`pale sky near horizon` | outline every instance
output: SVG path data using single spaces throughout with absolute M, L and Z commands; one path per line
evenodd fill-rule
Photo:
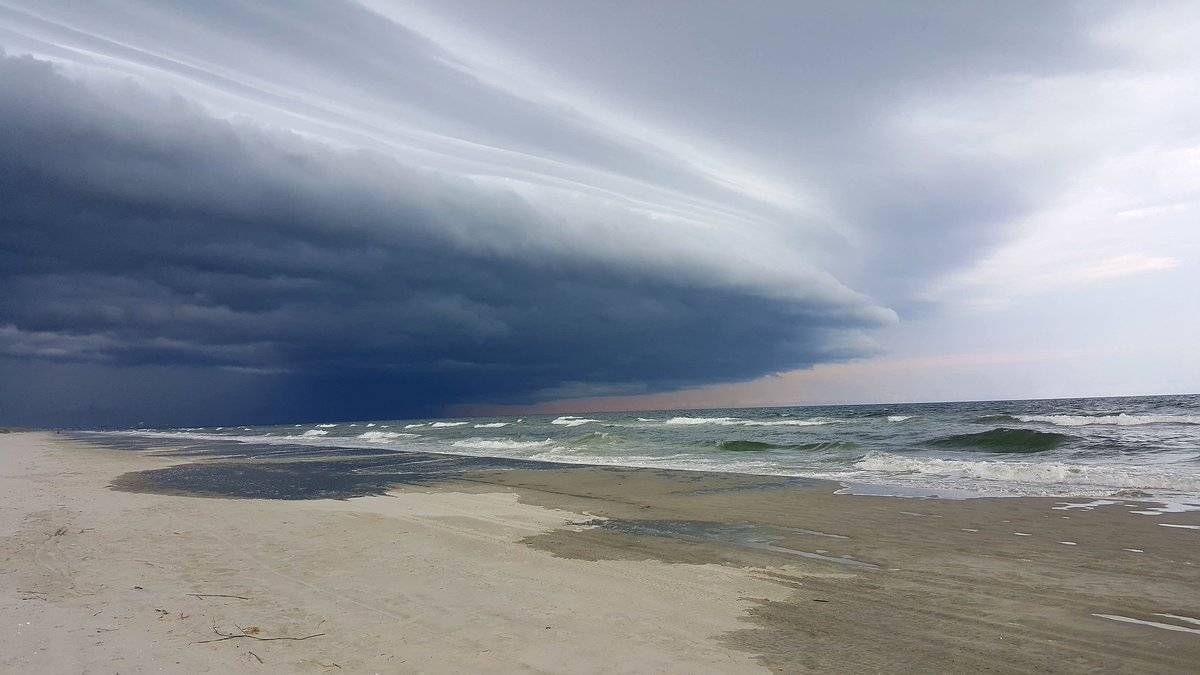
M 1200 60 L 1200 6 L 1193 2 L 617 2 L 332 0 L 321 2 L 0 1 L 0 314 L 0 378 L 24 385 L 0 391 L 0 424 L 185 424 L 431 415 L 450 410 L 580 410 L 1190 393 L 1200 387 Z

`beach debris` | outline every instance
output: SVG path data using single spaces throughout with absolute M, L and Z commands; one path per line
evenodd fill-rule
M 201 644 L 219 642 L 228 640 L 243 639 L 251 639 L 261 641 L 279 641 L 283 640 L 292 641 L 300 641 L 322 636 L 327 634 L 323 632 L 302 636 L 279 636 L 265 637 L 258 635 L 260 628 L 253 626 L 243 628 L 235 624 L 239 632 L 238 633 L 228 632 L 223 632 L 213 624 L 213 631 L 220 637 L 212 639 L 198 641 L 193 644 Z
M 261 664 L 265 663 L 264 662 L 262 658 L 252 651 L 247 651 L 248 655 L 252 656 Z
M 200 599 L 217 597 L 224 598 L 229 598 L 245 600 L 250 600 L 254 599 L 251 597 L 229 594 L 217 594 L 191 593 L 185 594 Z

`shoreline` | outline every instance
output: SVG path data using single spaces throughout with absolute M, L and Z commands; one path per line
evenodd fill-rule
M 504 468 L 465 465 L 418 482 L 392 484 L 376 496 L 306 499 L 188 497 L 109 489 L 122 476 L 218 465 L 223 461 L 105 448 L 45 432 L 0 435 L 3 612 L 20 627 L 0 670 L 78 670 L 110 664 L 119 671 L 269 668 L 297 672 L 475 669 L 494 670 L 725 672 L 873 670 L 1128 671 L 1187 672 L 1200 655 L 1200 514 L 1135 515 L 1133 499 L 1089 506 L 1086 499 L 1043 498 L 915 499 L 837 494 L 829 483 L 796 484 L 760 476 L 603 467 Z M 257 637 L 321 637 L 265 642 L 246 636 L 207 643 L 239 628 L 257 627 Z M 233 595 L 251 598 L 191 597 L 188 593 Z M 277 467 L 300 462 L 286 457 L 272 460 Z
M 812 418 L 794 410 L 788 418 L 762 417 L 730 408 L 714 418 L 678 416 L 669 419 L 615 416 L 502 419 L 475 424 L 462 420 L 404 421 L 252 427 L 189 428 L 174 430 L 131 430 L 98 434 L 119 440 L 132 435 L 172 443 L 241 443 L 241 449 L 295 446 L 369 452 L 421 453 L 548 462 L 563 466 L 621 466 L 831 480 L 849 494 L 955 499 L 1029 496 L 1142 498 L 1200 510 L 1200 472 L 1188 435 L 1200 420 L 1184 403 L 1155 412 L 1136 407 L 1132 413 L 1087 409 L 1079 406 L 1061 411 L 955 407 L 946 410 L 909 406 L 897 414 L 857 416 L 840 408 Z

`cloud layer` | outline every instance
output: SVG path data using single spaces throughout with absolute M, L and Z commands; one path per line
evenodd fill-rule
M 932 5 L 759 3 L 733 9 L 727 3 L 582 5 L 457 0 L 423 3 L 332 0 L 303 7 L 285 2 L 163 3 L 115 0 L 104 3 L 0 3 L 0 377 L 29 384 L 0 391 L 0 421 L 38 423 L 190 422 L 431 414 L 450 405 L 657 392 L 727 382 L 875 354 L 877 330 L 905 319 L 987 311 L 1132 278 L 1186 274 L 1194 280 L 1200 195 L 1199 54 L 1189 38 L 1200 14 L 1184 3 L 1132 9 L 1119 4 Z M 980 335 L 1003 336 L 1006 327 L 973 320 Z M 926 343 L 948 333 L 955 321 L 910 340 Z
M 135 367 L 218 368 L 306 390 L 316 403 L 352 388 L 378 414 L 436 410 L 445 403 L 475 399 L 520 399 L 569 386 L 591 391 L 657 389 L 746 377 L 862 353 L 856 331 L 886 322 L 888 314 L 818 270 L 782 265 L 778 250 L 762 249 L 765 266 L 755 265 L 753 246 L 732 250 L 698 238 L 670 247 L 646 214 L 547 206 L 502 185 L 405 165 L 379 152 L 334 148 L 283 130 L 215 118 L 183 98 L 159 96 L 127 81 L 93 86 L 64 76 L 48 63 L 27 57 L 5 57 L 0 64 L 0 88 L 9 94 L 0 105 L 0 175 L 5 176 L 0 231 L 3 243 L 0 352 L 8 357 Z

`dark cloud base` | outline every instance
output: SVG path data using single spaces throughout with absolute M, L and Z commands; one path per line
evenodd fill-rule
M 525 223 L 544 217 L 518 196 L 455 177 L 405 168 L 374 154 L 336 150 L 288 133 L 215 119 L 183 100 L 154 96 L 133 86 L 89 87 L 67 78 L 42 61 L 0 57 L 0 308 L 0 421 L 15 424 L 187 424 L 429 415 L 457 402 L 527 402 L 568 386 L 578 390 L 652 391 L 743 379 L 861 353 L 845 335 L 868 325 L 833 305 L 771 298 L 745 289 L 699 284 L 656 269 L 606 264 L 574 254 L 553 255 L 523 241 Z

